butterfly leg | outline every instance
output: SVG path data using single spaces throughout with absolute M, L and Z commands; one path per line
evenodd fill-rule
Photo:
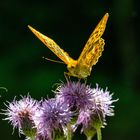
M 76 79 L 79 81 L 77 82 L 81 82 L 81 81 L 85 83 L 86 85 L 87 81 L 87 77 L 85 78 L 80 78 Z
M 85 85 L 87 82 L 87 78 L 84 78 Z
M 68 72 L 64 72 L 64 75 L 67 82 L 71 81 L 70 76 L 70 74 Z

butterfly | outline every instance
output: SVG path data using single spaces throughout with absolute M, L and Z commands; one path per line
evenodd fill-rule
M 78 59 L 76 60 L 75 60 L 69 56 L 69 54 L 59 47 L 59 46 L 55 41 L 48 37 L 44 35 L 29 25 L 28 26 L 29 28 L 48 48 L 58 57 L 67 65 L 68 73 L 66 73 L 70 76 L 76 77 L 82 79 L 80 78 L 84 79 L 91 75 L 92 66 L 96 64 L 97 63 L 99 58 L 102 54 L 102 52 L 104 49 L 105 42 L 104 41 L 101 37 L 105 31 L 106 25 L 109 15 L 107 12 L 100 21 L 90 36 L 81 53 Z

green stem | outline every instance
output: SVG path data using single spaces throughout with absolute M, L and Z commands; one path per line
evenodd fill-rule
M 92 140 L 92 137 L 87 137 L 87 140 Z
M 72 139 L 71 130 L 71 125 L 69 123 L 67 126 L 67 140 L 71 140 Z
M 35 140 L 35 137 L 30 137 L 30 140 Z
M 4 87 L 0 87 L 0 89 L 2 89 L 6 91 L 7 93 L 8 91 L 8 89 Z
M 97 130 L 97 140 L 102 140 L 102 138 L 101 129 L 99 127 Z

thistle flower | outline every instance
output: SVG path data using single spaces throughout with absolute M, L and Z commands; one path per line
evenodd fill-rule
M 11 124 L 12 126 L 13 124 L 13 129 L 18 128 L 19 132 L 20 133 L 26 135 L 28 137 L 33 137 L 31 136 L 35 135 L 36 131 L 34 128 L 35 124 L 34 125 L 33 117 L 35 114 L 35 113 L 39 106 L 36 100 L 33 100 L 29 95 L 27 96 L 23 96 L 21 100 L 17 101 L 14 99 L 12 102 L 8 102 L 8 105 L 6 105 L 7 109 L 2 111 L 4 111 L 4 113 L 3 114 L 7 116 L 4 120 L 8 120 Z
M 93 105 L 92 107 L 87 109 L 85 108 L 86 109 L 81 109 L 79 112 L 78 118 L 76 124 L 77 125 L 83 124 L 81 125 L 83 126 L 81 130 L 82 131 L 83 131 L 88 128 L 95 127 L 93 128 L 100 127 L 104 127 L 105 123 L 106 124 L 105 120 L 106 122 L 106 116 L 113 116 L 114 114 L 113 106 L 112 103 L 118 101 L 116 100 L 112 100 L 112 95 L 114 94 L 108 94 L 110 93 L 107 89 L 107 87 L 105 91 L 102 91 L 104 90 L 100 88 L 99 89 L 98 84 L 96 84 L 96 88 L 90 90 L 92 90 L 92 97 Z
M 79 125 L 81 126 L 81 130 L 87 137 L 87 139 L 90 139 L 97 133 L 98 140 L 101 140 L 101 127 L 104 127 L 106 123 L 106 116 L 113 116 L 114 112 L 112 103 L 118 100 L 112 100 L 112 94 L 107 90 L 109 89 L 104 90 L 96 84 L 96 88 L 92 88 L 84 83 L 68 81 L 66 84 L 59 85 L 55 92 L 56 96 L 55 98 L 42 101 L 38 102 L 34 100 L 29 96 L 22 97 L 22 99 L 18 101 L 14 100 L 10 104 L 8 101 L 7 109 L 3 114 L 7 116 L 4 120 L 8 120 L 13 126 L 13 128 L 18 128 L 19 133 L 26 135 L 27 140 L 31 139 L 40 140 L 57 140 L 64 139 L 67 135 L 67 139 L 71 139 L 71 133 L 75 131 Z
M 72 110 L 79 110 L 83 108 L 91 108 L 93 103 L 92 98 L 93 91 L 92 90 L 89 85 L 87 85 L 84 83 L 81 84 L 80 82 L 72 82 L 70 81 L 65 84 L 61 84 L 56 90 L 56 92 L 55 90 L 57 100 L 61 100 L 59 101 L 67 103 Z
M 93 100 L 94 104 L 93 111 L 99 113 L 102 117 L 104 120 L 106 116 L 113 116 L 114 114 L 114 109 L 113 111 L 114 105 L 113 107 L 112 103 L 118 101 L 118 99 L 116 100 L 112 100 L 112 95 L 114 94 L 110 94 L 110 93 L 107 88 L 106 88 L 105 92 L 103 89 L 99 88 L 98 84 L 96 84 L 96 88 L 93 89 L 93 94 L 94 92 L 93 96 Z
M 34 118 L 35 123 L 39 134 L 40 135 L 47 139 L 53 139 L 56 135 L 57 132 L 63 133 L 63 127 L 65 127 L 70 120 L 72 115 L 71 111 L 69 111 L 67 104 L 61 103 L 56 101 L 56 99 L 48 99 L 50 100 L 45 100 L 42 104 L 39 112 L 36 112 L 36 114 Z
M 82 128 L 81 131 L 83 132 L 85 129 L 90 128 L 94 125 L 98 125 L 101 127 L 102 127 L 106 124 L 105 121 L 106 116 L 114 116 L 112 103 L 118 100 L 112 100 L 112 95 L 114 94 L 108 94 L 110 93 L 106 88 L 105 92 L 103 89 L 99 88 L 98 84 L 96 84 L 96 88 L 92 88 L 84 83 L 76 82 L 78 83 L 69 81 L 65 84 L 62 84 L 57 88 L 56 92 L 55 90 L 57 100 L 58 100 L 61 102 L 67 103 L 71 109 L 75 109 L 77 111 L 78 117 L 77 115 L 77 120 L 75 125 L 75 129 L 76 127 L 82 124 Z

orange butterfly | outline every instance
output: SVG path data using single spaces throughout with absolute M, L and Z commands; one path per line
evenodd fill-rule
M 85 78 L 89 76 L 90 76 L 91 70 L 92 70 L 92 66 L 96 64 L 97 63 L 99 58 L 102 54 L 102 52 L 104 49 L 105 42 L 104 41 L 101 37 L 103 35 L 106 25 L 109 15 L 110 14 L 106 13 L 96 27 L 90 36 L 83 50 L 78 59 L 79 60 L 75 60 L 70 57 L 67 52 L 66 52 L 62 49 L 50 38 L 44 35 L 36 30 L 32 27 L 28 25 L 29 28 L 42 42 L 56 55 L 67 65 L 67 68 L 69 72 L 67 74 L 70 76 L 72 76 L 80 78 Z

